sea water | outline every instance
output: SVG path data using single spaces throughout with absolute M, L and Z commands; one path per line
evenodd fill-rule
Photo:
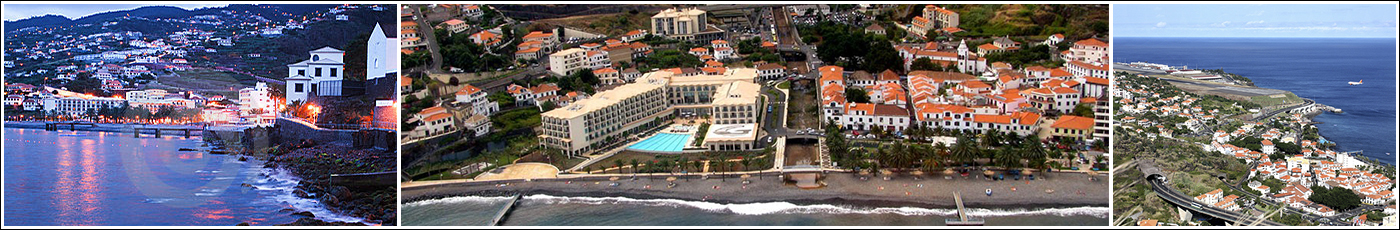
M 1396 153 L 1396 47 L 1394 38 L 1114 38 L 1113 43 L 1114 61 L 1126 63 L 1139 61 L 1177 66 L 1186 65 L 1192 69 L 1220 69 L 1252 79 L 1256 86 L 1291 91 L 1299 97 L 1313 99 L 1318 103 L 1342 109 L 1344 113 L 1338 114 L 1326 112 L 1316 117 L 1320 134 L 1336 144 L 1339 151 L 1363 151 L 1364 156 L 1394 165 L 1395 157 L 1386 153 Z M 1363 85 L 1349 85 L 1348 82 L 1365 80 Z
M 197 148 L 200 144 L 200 138 L 165 137 L 155 138 L 148 135 L 139 139 L 128 133 L 50 131 L 27 129 L 4 128 L 4 221 L 6 225 L 31 226 L 76 225 L 83 226 L 142 225 L 153 226 L 176 225 L 199 225 L 230 226 L 245 222 L 255 225 L 269 225 L 290 223 L 296 220 L 290 213 L 308 211 L 324 221 L 364 222 L 362 219 L 342 215 L 326 208 L 315 200 L 292 196 L 299 179 L 284 170 L 265 168 L 256 160 L 240 161 L 235 157 L 196 151 L 177 151 L 181 148 Z

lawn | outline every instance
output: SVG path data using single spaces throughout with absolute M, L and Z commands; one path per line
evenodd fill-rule
M 1251 101 L 1265 107 L 1297 103 L 1303 103 L 1302 99 L 1290 92 L 1283 97 L 1276 98 L 1269 96 L 1259 96 L 1251 97 Z
M 588 167 L 596 173 L 631 173 L 630 163 L 633 159 L 642 164 L 643 172 L 649 171 L 662 172 L 666 172 L 659 170 L 646 170 L 645 164 L 650 164 L 657 161 L 667 161 L 674 162 L 683 158 L 686 160 L 685 167 L 685 171 L 694 172 L 699 172 L 689 162 L 697 161 L 727 159 L 737 159 L 740 157 L 757 159 L 749 169 L 754 170 L 762 168 L 771 168 L 773 163 L 769 155 L 759 151 L 751 152 L 716 152 L 694 153 L 670 154 L 658 154 L 629 151 L 624 150 L 607 158 L 597 161 Z M 597 171 L 605 167 L 612 168 L 619 159 L 626 167 L 619 171 L 615 168 L 610 170 Z M 717 170 L 728 172 L 745 170 L 741 164 L 736 167 L 724 170 Z

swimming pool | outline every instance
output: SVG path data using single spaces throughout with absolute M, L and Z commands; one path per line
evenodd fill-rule
M 680 152 L 691 140 L 692 135 L 688 134 L 659 133 L 655 135 L 630 146 L 627 148 L 629 149 L 645 151 L 664 152 Z

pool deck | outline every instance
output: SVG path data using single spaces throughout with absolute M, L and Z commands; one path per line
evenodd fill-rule
M 592 155 L 586 155 L 587 160 L 571 168 L 562 170 L 561 173 L 568 172 L 575 172 L 583 170 L 583 168 L 594 163 L 597 161 L 611 157 L 617 153 L 628 149 L 632 146 L 647 140 L 649 137 L 633 141 L 625 144 L 620 147 L 603 151 Z M 698 125 L 691 125 L 673 124 L 657 133 L 686 134 L 690 135 L 694 138 L 694 133 L 698 131 Z M 669 132 L 678 126 L 689 126 L 693 127 L 687 132 L 680 133 L 676 132 Z M 693 147 L 688 142 L 686 147 Z

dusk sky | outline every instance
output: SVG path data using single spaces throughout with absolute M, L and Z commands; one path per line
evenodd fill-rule
M 1395 38 L 1397 31 L 1396 16 L 1396 4 L 1341 4 L 1319 5 L 1289 4 L 1243 4 L 1221 5 L 1173 4 L 1114 4 L 1112 8 L 1112 34 L 1117 37 L 1364 37 Z
M 228 4 L 5 4 L 3 8 L 4 21 L 12 21 L 50 14 L 60 15 L 65 16 L 71 19 L 76 19 L 93 14 L 111 11 L 135 9 L 143 6 L 158 5 L 164 5 L 180 7 L 189 10 L 201 8 L 224 6 Z

